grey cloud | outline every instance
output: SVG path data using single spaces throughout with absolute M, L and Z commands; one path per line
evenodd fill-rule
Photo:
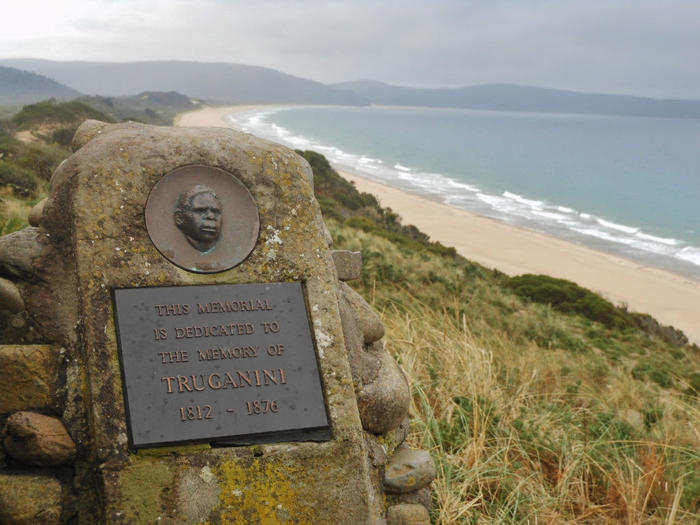
M 94 10 L 90 18 L 75 19 L 72 38 L 61 37 L 49 48 L 40 36 L 23 44 L 0 40 L 0 56 L 44 56 L 48 58 L 110 60 L 174 59 L 236 62 L 271 67 L 292 74 L 327 82 L 369 78 L 412 86 L 452 86 L 494 82 L 510 82 L 572 89 L 700 98 L 700 70 L 695 64 L 700 46 L 700 2 L 689 0 L 669 0 L 665 2 L 614 0 L 595 2 L 589 0 L 477 1 L 442 0 L 356 1 L 298 0 L 294 3 L 266 0 L 256 2 L 213 0 L 155 0 L 148 2 L 110 2 L 105 16 Z M 40 54 L 42 49 L 59 49 L 50 56 Z

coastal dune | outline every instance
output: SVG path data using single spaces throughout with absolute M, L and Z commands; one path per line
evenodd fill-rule
M 358 190 L 375 195 L 383 206 L 389 207 L 401 216 L 405 224 L 413 224 L 434 240 L 453 247 L 463 256 L 487 267 L 497 269 L 509 275 L 529 273 L 544 274 L 571 280 L 602 295 L 617 304 L 627 305 L 630 310 L 649 313 L 662 323 L 672 325 L 684 331 L 691 341 L 700 344 L 700 282 L 684 276 L 665 271 L 549 236 L 484 217 L 369 180 L 351 173 L 341 172 L 342 176 L 354 182 Z M 230 106 L 226 107 L 209 107 L 183 114 L 177 119 L 176 126 L 227 127 L 224 116 L 233 112 L 249 110 L 251 106 Z

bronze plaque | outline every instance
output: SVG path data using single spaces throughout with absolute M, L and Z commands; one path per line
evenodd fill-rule
M 250 192 L 233 174 L 216 167 L 200 165 L 190 165 L 175 169 L 157 182 L 149 194 L 145 211 L 146 228 L 152 241 L 160 253 L 175 265 L 192 272 L 211 273 L 227 270 L 241 263 L 255 247 L 259 231 L 259 219 L 257 207 Z
M 223 444 L 232 444 L 329 439 L 330 434 L 316 355 L 301 283 L 277 283 L 117 289 L 113 291 L 131 447 L 138 448 L 202 441 Z

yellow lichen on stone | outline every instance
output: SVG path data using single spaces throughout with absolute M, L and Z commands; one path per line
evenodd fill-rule
M 286 523 L 293 524 L 309 524 L 320 523 L 320 520 L 313 508 L 303 502 L 302 495 L 297 492 L 297 487 L 304 486 L 302 482 L 303 478 L 308 478 L 309 472 L 298 466 L 275 464 L 254 459 L 247 466 L 236 462 L 223 462 L 214 469 L 221 488 L 219 512 L 222 523 L 253 523 L 262 525 Z
M 139 462 L 124 470 L 120 473 L 123 501 L 128 502 L 129 508 L 121 508 L 117 510 L 129 523 L 138 524 L 148 524 L 157 523 L 162 511 L 160 503 L 162 489 L 172 485 L 173 474 L 167 465 L 158 461 L 144 460 Z

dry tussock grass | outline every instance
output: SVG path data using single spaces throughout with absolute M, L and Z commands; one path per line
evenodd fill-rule
M 390 349 L 411 378 L 414 395 L 412 410 L 416 420 L 410 440 L 414 446 L 428 448 L 436 459 L 439 475 L 433 485 L 436 524 L 475 523 L 622 523 L 631 524 L 696 523 L 697 516 L 680 509 L 683 480 L 674 477 L 679 470 L 668 464 L 679 431 L 673 425 L 659 432 L 658 441 L 620 443 L 617 436 L 586 434 L 576 423 L 589 421 L 592 426 L 599 411 L 625 406 L 641 409 L 639 389 L 649 388 L 645 383 L 632 382 L 626 374 L 613 370 L 604 378 L 596 377 L 584 360 L 557 350 L 546 354 L 535 345 L 515 347 L 507 337 L 492 333 L 487 344 L 472 332 L 465 316 L 458 318 L 446 312 L 438 313 L 417 300 L 388 308 L 383 311 Z M 698 422 L 698 409 L 676 399 L 676 409 L 682 417 L 687 439 L 689 427 Z M 567 375 L 585 378 L 586 387 L 573 395 L 566 389 L 571 383 L 561 372 L 563 360 L 573 369 Z M 675 448 L 681 463 L 693 460 L 692 449 Z M 472 403 L 465 412 L 458 399 L 484 400 Z M 536 429 L 538 437 L 526 429 Z

